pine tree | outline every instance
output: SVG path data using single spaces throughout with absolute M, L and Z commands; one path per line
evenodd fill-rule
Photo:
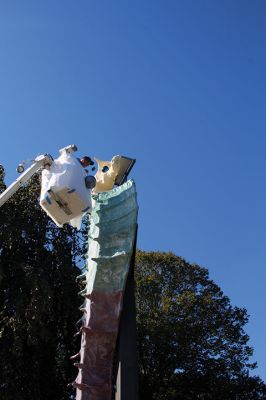
M 79 316 L 78 312 L 79 300 L 77 294 L 79 290 L 76 278 L 79 273 L 77 261 L 81 256 L 80 238 L 76 231 L 69 227 L 63 229 L 57 228 L 41 209 L 38 203 L 40 189 L 39 176 L 35 175 L 30 182 L 18 191 L 0 210 L 0 304 L 1 308 L 0 321 L 0 400 L 50 400 L 55 399 L 60 400 L 69 399 L 69 391 L 66 384 L 71 382 L 76 374 L 68 357 L 75 353 L 78 344 L 72 337 L 76 330 L 75 323 Z M 5 189 L 3 167 L 0 176 L 0 191 Z

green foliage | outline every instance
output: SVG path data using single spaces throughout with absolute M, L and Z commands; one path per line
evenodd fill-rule
M 75 372 L 68 358 L 76 352 L 77 343 L 73 339 L 80 300 L 77 296 L 79 289 L 75 279 L 79 272 L 75 262 L 81 255 L 80 240 L 74 230 L 69 227 L 58 229 L 49 219 L 38 204 L 39 188 L 39 177 L 35 176 L 28 185 L 24 187 L 0 209 L 0 304 L 1 308 L 0 319 L 0 399 L 5 400 L 49 400 L 55 399 L 60 400 L 69 399 L 69 391 L 66 385 L 74 378 Z M 4 170 L 0 176 L 0 190 L 5 188 L 3 178 Z
M 140 366 L 141 370 L 141 385 L 142 399 L 170 400 L 219 399 L 228 400 L 243 399 L 265 399 L 266 393 L 265 386 L 259 378 L 249 377 L 249 370 L 255 368 L 255 364 L 249 362 L 252 350 L 248 343 L 249 338 L 244 331 L 244 327 L 248 320 L 247 311 L 231 305 L 229 300 L 215 283 L 209 278 L 207 270 L 196 265 L 192 265 L 171 253 L 138 252 L 136 260 L 137 316 Z
M 86 236 L 88 221 L 80 234 L 69 227 L 58 229 L 40 208 L 38 202 L 40 188 L 39 177 L 35 177 L 0 209 L 0 400 L 68 400 L 70 393 L 66 385 L 77 375 L 68 358 L 80 348 L 79 337 L 75 343 L 73 335 L 76 330 L 75 323 L 81 301 L 77 294 L 80 289 L 75 278 L 81 273 L 78 267 L 86 252 Z M 244 328 L 248 318 L 246 310 L 234 307 L 216 284 L 210 280 L 206 269 L 190 264 L 170 253 L 150 253 L 138 252 L 136 260 L 137 316 L 140 366 L 141 372 L 141 398 L 147 400 L 194 400 L 198 399 L 225 400 L 253 400 L 266 399 L 265 384 L 257 377 L 250 377 L 248 372 L 256 366 L 249 361 L 252 352 Z M 0 192 L 5 189 L 4 170 L 0 167 Z

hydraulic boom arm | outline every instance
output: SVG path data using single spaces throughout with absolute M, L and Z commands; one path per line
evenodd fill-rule
M 39 156 L 35 158 L 32 165 L 27 169 L 0 195 L 0 207 L 14 194 L 19 190 L 19 188 L 29 180 L 38 170 L 42 168 L 51 166 L 53 162 L 52 156 L 48 154 L 44 154 Z M 59 152 L 65 151 L 69 153 L 77 151 L 77 145 L 70 145 L 66 147 L 59 150 Z
M 24 171 L 0 196 L 0 207 L 14 194 L 15 194 L 18 189 L 24 184 L 41 168 L 47 165 L 49 165 L 50 166 L 53 162 L 53 158 L 49 155 L 41 155 L 36 158 L 31 166 Z

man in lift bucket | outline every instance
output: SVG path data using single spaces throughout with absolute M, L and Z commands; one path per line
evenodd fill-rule
M 85 184 L 88 189 L 93 189 L 96 185 L 96 181 L 95 177 L 91 175 L 87 175 L 85 178 Z M 83 168 L 89 167 L 90 165 L 93 166 L 94 164 L 94 163 L 89 156 L 84 156 L 80 159 L 78 159 Z M 93 167 L 92 170 L 95 170 L 95 167 Z

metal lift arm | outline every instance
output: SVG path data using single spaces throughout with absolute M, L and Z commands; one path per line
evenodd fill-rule
M 0 207 L 7 201 L 8 201 L 11 196 L 16 193 L 19 188 L 29 180 L 38 170 L 47 165 L 49 165 L 50 166 L 53 162 L 53 158 L 49 155 L 41 155 L 36 158 L 31 166 L 24 171 L 0 196 Z
M 51 166 L 53 162 L 52 156 L 48 154 L 44 154 L 39 156 L 35 158 L 32 165 L 27 169 L 0 195 L 0 207 L 14 194 L 18 191 L 20 187 L 24 184 L 39 170 L 47 166 Z M 65 151 L 70 153 L 78 150 L 76 145 L 70 145 L 66 147 L 59 150 L 59 152 Z

